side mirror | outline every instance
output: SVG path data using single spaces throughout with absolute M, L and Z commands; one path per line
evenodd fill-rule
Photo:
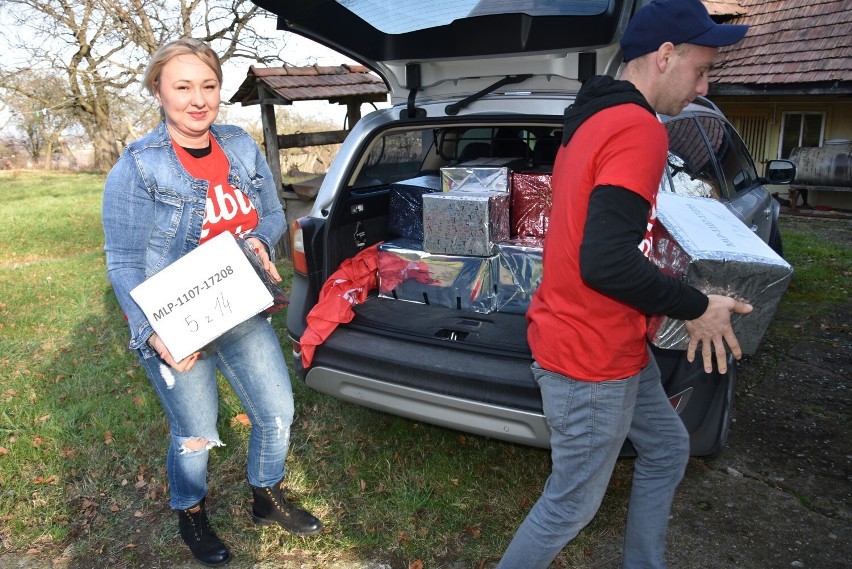
M 765 183 L 772 184 L 788 184 L 792 182 L 796 175 L 796 164 L 789 160 L 771 160 L 766 164 L 764 177 Z

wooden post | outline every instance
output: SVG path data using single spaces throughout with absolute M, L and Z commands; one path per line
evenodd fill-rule
M 361 117 L 361 113 L 360 108 L 361 104 L 359 100 L 347 100 L 347 130 L 351 130 Z
M 289 224 L 285 201 L 282 196 L 283 183 L 280 160 L 280 150 L 278 144 L 278 139 L 274 105 L 271 101 L 273 96 L 258 78 L 258 92 L 260 101 L 263 134 L 266 158 L 273 175 L 273 180 L 277 189 L 279 200 L 284 208 L 285 232 L 276 247 L 279 257 L 291 258 L 289 236 Z

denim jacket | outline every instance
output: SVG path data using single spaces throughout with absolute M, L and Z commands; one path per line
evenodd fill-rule
M 129 144 L 106 178 L 102 212 L 105 240 L 107 276 L 129 323 L 131 336 L 129 348 L 140 350 L 145 358 L 156 354 L 146 342 L 153 330 L 145 315 L 129 294 L 137 285 L 194 249 L 198 246 L 205 212 L 208 182 L 191 177 L 181 164 L 174 149 L 164 121 L 142 139 Z M 235 126 L 213 124 L 209 130 L 226 155 L 230 165 L 229 182 L 246 195 L 257 210 L 259 224 L 248 236 L 263 241 L 272 257 L 275 245 L 285 230 L 285 218 L 270 168 L 258 146 L 244 130 Z

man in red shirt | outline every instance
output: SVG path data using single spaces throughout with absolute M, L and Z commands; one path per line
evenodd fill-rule
M 707 295 L 659 271 L 648 259 L 657 195 L 667 156 L 668 136 L 656 113 L 675 115 L 708 90 L 708 76 L 720 47 L 736 43 L 746 34 L 747 26 L 714 24 L 700 0 L 656 0 L 636 13 L 620 41 L 626 64 L 618 81 L 605 76 L 589 78 L 566 113 L 562 145 L 554 165 L 551 221 L 544 245 L 542 281 L 528 309 L 528 339 L 534 358 L 533 373 L 541 389 L 544 412 L 551 430 L 552 470 L 541 496 L 517 532 L 498 567 L 502 569 L 547 568 L 559 552 L 595 515 L 626 437 L 637 451 L 625 535 L 623 568 L 663 568 L 668 517 L 674 492 L 684 473 L 689 454 L 689 435 L 662 388 L 659 371 L 645 341 L 646 315 L 663 314 L 684 320 L 691 339 L 686 356 L 692 362 L 700 345 L 705 370 L 711 371 L 714 356 L 720 373 L 727 369 L 724 341 L 738 359 L 742 354 L 730 323 L 730 312 L 748 313 L 752 306 L 724 296 Z

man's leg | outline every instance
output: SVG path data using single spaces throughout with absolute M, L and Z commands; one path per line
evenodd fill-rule
M 640 374 L 639 388 L 628 438 L 637 451 L 625 535 L 623 569 L 662 569 L 666 567 L 664 560 L 668 519 L 675 491 L 684 473 L 689 457 L 689 435 L 681 420 L 671 405 L 660 381 L 660 373 L 653 356 L 649 365 Z
M 549 566 L 565 545 L 591 521 L 599 507 L 629 427 L 638 385 L 638 376 L 617 380 L 597 382 L 578 381 L 543 369 L 534 363 L 533 373 L 540 386 L 544 410 L 551 432 L 552 471 L 547 481 L 542 495 L 521 525 L 499 564 L 498 569 L 543 569 Z

